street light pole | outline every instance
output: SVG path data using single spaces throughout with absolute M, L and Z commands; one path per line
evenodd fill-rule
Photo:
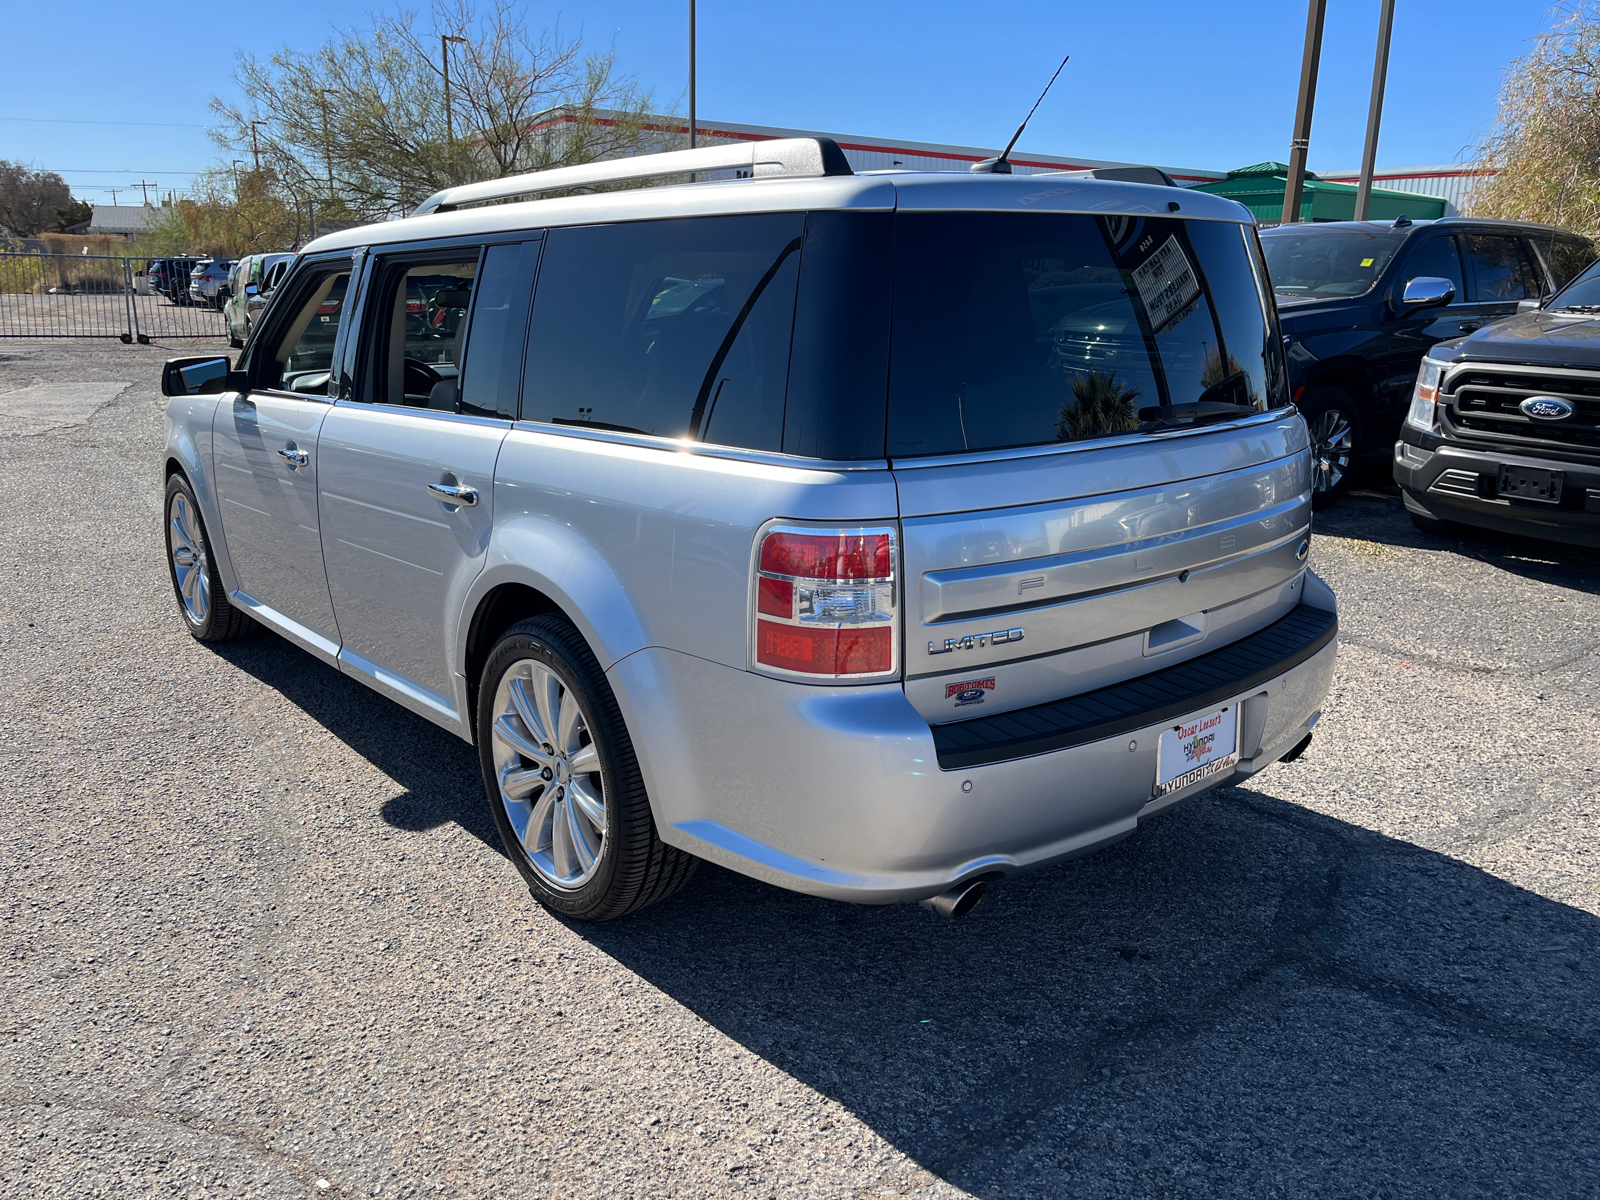
M 697 144 L 696 113 L 696 5 L 695 0 L 689 0 L 689 72 L 688 95 L 689 125 L 689 148 L 695 148 Z
M 1395 0 L 1382 0 L 1379 31 L 1366 137 L 1353 219 L 1359 221 L 1367 221 L 1372 187 L 1391 39 Z
M 1326 0 L 1309 0 L 1306 36 L 1294 129 L 1282 216 L 1282 223 L 1291 223 L 1299 221 L 1315 94 L 1326 6 Z
M 449 172 L 453 158 L 453 116 L 451 99 L 448 54 L 448 44 L 466 44 L 466 37 L 440 34 L 445 110 L 447 129 L 447 173 Z
M 252 146 L 254 165 L 254 171 L 260 172 L 259 148 L 257 134 L 257 128 L 266 122 L 258 120 L 250 121 Z

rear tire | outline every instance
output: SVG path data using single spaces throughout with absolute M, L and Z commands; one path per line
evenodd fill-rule
M 1328 508 L 1349 491 L 1359 428 L 1359 418 L 1354 401 L 1345 392 L 1329 387 L 1313 387 L 1308 389 L 1298 406 L 1307 424 L 1311 439 L 1312 461 L 1312 502 L 1315 509 Z
M 597 921 L 619 918 L 667 898 L 688 882 L 699 860 L 659 840 L 635 753 L 613 693 L 595 657 L 576 629 L 560 616 L 541 616 L 512 625 L 492 649 L 480 680 L 476 729 L 487 799 L 504 847 L 537 901 L 566 917 Z
M 261 628 L 250 616 L 230 603 L 210 550 L 205 523 L 191 486 L 181 473 L 174 473 L 168 480 L 164 499 L 165 537 L 170 576 L 181 615 L 192 637 L 203 642 L 224 642 L 250 636 Z

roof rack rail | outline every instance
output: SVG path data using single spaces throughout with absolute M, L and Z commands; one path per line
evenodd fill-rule
M 840 147 L 829 137 L 762 140 L 628 157 L 513 176 L 444 189 L 427 198 L 412 212 L 413 216 L 450 211 L 465 205 L 605 183 L 652 179 L 667 176 L 733 169 L 755 178 L 845 176 L 854 174 Z

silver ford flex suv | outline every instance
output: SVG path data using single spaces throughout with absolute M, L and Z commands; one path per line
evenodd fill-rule
M 1042 176 L 853 173 L 831 141 L 796 139 L 668 153 L 465 186 L 432 197 L 409 219 L 329 235 L 298 256 L 239 359 L 185 358 L 167 364 L 166 543 L 175 597 L 195 638 L 226 641 L 262 626 L 478 747 L 490 807 L 509 854 L 541 902 L 576 919 L 614 918 L 670 895 L 703 858 L 786 888 L 865 904 L 916 900 L 958 916 L 990 881 L 1112 843 L 1154 811 L 1298 753 L 1308 743 L 1335 665 L 1336 601 L 1308 567 L 1311 468 L 1306 425 L 1290 403 L 1270 284 L 1249 213 L 1226 199 L 1159 186 Z

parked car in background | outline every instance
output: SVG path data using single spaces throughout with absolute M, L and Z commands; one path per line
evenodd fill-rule
M 146 275 L 151 295 L 163 295 L 174 305 L 190 303 L 189 285 L 193 269 L 200 260 L 194 257 L 178 256 L 150 260 L 146 265 Z
M 831 139 L 794 138 L 630 158 L 469 185 L 433 196 L 411 218 L 328 234 L 298 256 L 236 365 L 217 354 L 167 363 L 166 546 L 177 607 L 196 639 L 223 641 L 261 625 L 479 748 L 487 802 L 508 854 L 539 901 L 574 919 L 615 918 L 671 895 L 702 858 L 799 891 L 869 904 L 917 900 L 959 915 L 990 881 L 1123 839 L 1147 816 L 1212 787 L 1245 779 L 1308 745 L 1334 670 L 1338 618 L 1333 593 L 1308 569 L 1311 461 L 1305 423 L 1290 402 L 1277 318 L 1249 211 L 1226 199 L 1134 183 L 1011 175 L 855 174 Z M 744 179 L 570 194 L 685 171 L 739 171 Z
M 1389 454 L 1408 405 L 1419 364 L 1430 347 L 1515 312 L 1518 302 L 1553 294 L 1596 259 L 1595 245 L 1586 238 L 1550 226 L 1458 218 L 1412 222 L 1401 218 L 1393 222 L 1344 222 L 1284 225 L 1260 233 L 1287 345 L 1291 391 L 1311 430 L 1316 461 L 1315 494 L 1318 505 L 1330 503 L 1348 489 L 1357 459 Z M 1442 282 L 1406 297 L 1408 283 L 1428 277 Z
M 229 295 L 224 307 L 230 344 L 235 349 L 243 346 L 284 271 L 295 256 L 291 253 L 274 252 L 244 256 L 235 263 L 230 273 Z
M 227 282 L 235 260 L 221 259 L 200 260 L 191 271 L 189 293 L 191 302 L 221 310 L 227 298 Z
M 1459 339 L 1436 343 L 1422 363 L 1399 441 L 1394 446 L 1394 474 L 1413 522 L 1429 534 L 1449 534 L 1463 525 L 1600 547 L 1600 262 L 1553 297 Z

